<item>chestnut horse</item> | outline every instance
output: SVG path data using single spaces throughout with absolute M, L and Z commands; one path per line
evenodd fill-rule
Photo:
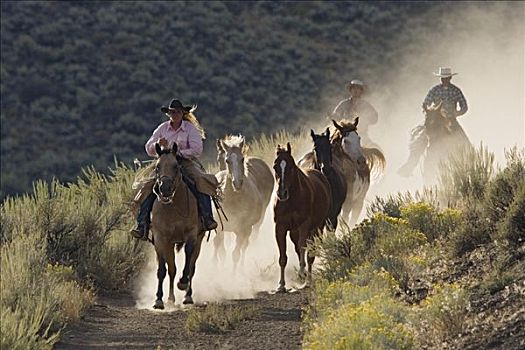
M 236 233 L 236 246 L 233 252 L 234 269 L 236 267 L 240 259 L 244 259 L 245 251 L 251 235 L 258 233 L 273 191 L 274 181 L 270 167 L 260 158 L 246 156 L 247 149 L 243 135 L 235 136 L 231 135 L 217 141 L 218 159 L 222 170 L 215 175 L 221 187 L 223 195 L 222 207 L 229 220 L 224 223 L 224 229 L 218 229 L 214 240 L 216 260 L 223 258 L 225 254 L 224 243 L 224 231 Z
M 298 163 L 301 168 L 314 168 L 321 171 L 326 177 L 330 184 L 332 196 L 332 202 L 328 217 L 329 229 L 336 231 L 338 224 L 338 217 L 341 211 L 347 195 L 347 182 L 341 169 L 338 165 L 334 165 L 332 159 L 332 146 L 330 140 L 330 131 L 327 127 L 325 133 L 318 135 L 311 129 L 311 135 L 314 145 L 313 151 L 306 154 Z
M 182 276 L 176 286 L 181 290 L 186 290 L 183 304 L 192 304 L 192 279 L 194 275 L 196 261 L 199 255 L 204 234 L 200 223 L 196 198 L 183 180 L 180 166 L 176 158 L 178 144 L 174 143 L 172 150 L 161 149 L 159 143 L 154 146 L 159 157 L 156 161 L 155 168 L 156 183 L 154 189 L 157 198 L 152 209 L 151 230 L 153 234 L 153 242 L 157 256 L 158 266 L 157 274 L 158 280 L 157 298 L 154 305 L 154 309 L 163 309 L 163 282 L 166 275 L 166 263 L 169 276 L 169 294 L 168 301 L 175 302 L 173 282 L 176 274 L 175 257 L 175 245 L 178 252 L 184 245 L 185 263 Z
M 311 274 L 314 257 L 309 251 L 307 255 L 308 267 L 308 274 L 305 273 L 305 255 L 307 244 L 312 238 L 323 230 L 331 205 L 331 198 L 330 185 L 327 179 L 318 169 L 300 169 L 292 156 L 290 142 L 285 149 L 278 146 L 273 167 L 277 183 L 276 198 L 274 204 L 275 233 L 279 251 L 280 279 L 277 292 L 286 292 L 284 271 L 287 263 L 286 246 L 286 235 L 290 230 L 290 237 L 293 242 L 299 259 L 300 267 L 299 274 L 301 278 L 308 277 L 307 284 L 311 284 Z

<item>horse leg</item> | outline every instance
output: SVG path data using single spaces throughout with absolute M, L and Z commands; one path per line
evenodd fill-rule
M 306 268 L 306 261 L 305 257 L 306 253 L 306 238 L 305 236 L 298 233 L 298 243 L 296 246 L 296 251 L 299 257 L 299 263 L 300 267 L 299 272 L 299 277 L 303 280 L 307 277 Z
M 361 213 L 364 203 L 364 195 L 363 197 L 357 198 L 353 203 L 351 211 L 351 216 L 349 224 L 351 229 L 357 222 Z
M 306 282 L 305 287 L 310 287 L 312 284 L 312 269 L 315 258 L 315 256 L 309 251 L 307 251 L 308 270 L 308 277 Z
M 164 309 L 164 304 L 162 300 L 163 296 L 163 282 L 166 275 L 166 263 L 164 259 L 165 258 L 158 257 L 158 268 L 157 273 L 158 283 L 158 287 L 156 295 L 157 298 L 153 307 L 156 309 Z
M 197 259 L 200 254 L 201 247 L 203 235 L 197 239 L 194 244 L 193 249 L 191 253 L 188 280 L 188 287 L 186 288 L 186 292 L 185 296 L 183 300 L 183 304 L 193 304 L 192 293 L 192 280 L 195 273 Z
M 213 241 L 215 249 L 214 254 L 214 262 L 216 263 L 223 260 L 226 253 L 225 251 L 224 244 L 224 231 L 220 230 L 217 230 L 214 238 Z
M 280 293 L 286 292 L 285 283 L 285 268 L 287 263 L 286 246 L 286 234 L 287 230 L 283 225 L 276 224 L 275 230 L 275 234 L 278 247 L 279 251 L 280 278 L 279 284 L 276 291 Z
M 184 291 L 188 288 L 189 281 L 190 267 L 191 256 L 193 252 L 195 243 L 193 239 L 189 239 L 185 244 L 184 246 L 185 258 L 185 263 L 182 275 L 177 284 L 178 289 Z
M 176 273 L 176 272 L 174 245 L 172 244 L 171 243 L 170 248 L 167 252 L 166 260 L 167 260 L 169 279 L 169 294 L 168 301 L 173 302 L 175 302 L 174 289 L 174 281 Z
M 247 244 L 249 240 L 250 229 L 243 228 L 235 232 L 236 236 L 236 246 L 234 250 L 232 255 L 233 261 L 234 273 L 237 269 L 237 267 L 240 259 L 244 254 Z
M 347 198 L 344 203 L 341 212 L 341 217 L 344 222 L 348 223 L 349 221 L 349 217 L 353 202 L 353 199 L 349 196 L 347 196 Z

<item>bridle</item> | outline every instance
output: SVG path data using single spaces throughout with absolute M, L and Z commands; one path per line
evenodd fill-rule
M 155 176 L 156 180 L 153 189 L 153 191 L 157 197 L 158 200 L 163 204 L 172 204 L 174 196 L 182 180 L 182 176 L 180 166 L 177 162 L 176 164 L 177 174 L 178 182 L 175 177 L 171 177 L 166 175 L 161 177 L 156 166 L 155 171 Z M 166 196 L 162 193 L 161 188 L 164 183 L 168 183 L 172 184 L 173 188 L 170 194 L 166 195 Z

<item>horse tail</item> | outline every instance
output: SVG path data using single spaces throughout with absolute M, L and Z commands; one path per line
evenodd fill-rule
M 184 244 L 185 243 L 176 243 L 176 251 L 179 252 L 182 248 Z
M 385 169 L 386 165 L 386 160 L 383 154 L 379 149 L 375 148 L 363 148 L 363 152 L 364 154 L 370 169 L 371 179 L 373 183 L 377 183 L 381 179 L 384 174 Z

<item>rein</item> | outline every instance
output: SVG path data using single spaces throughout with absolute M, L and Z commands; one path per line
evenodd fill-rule
M 153 191 L 157 197 L 157 198 L 161 204 L 174 204 L 173 199 L 177 191 L 179 190 L 181 182 L 185 182 L 182 179 L 182 173 L 180 179 L 180 180 L 169 197 L 168 196 L 169 200 L 168 202 L 163 202 L 161 198 L 162 197 L 159 192 L 158 188 L 160 184 L 159 181 L 164 177 L 157 177 L 155 186 L 153 187 Z M 186 214 L 182 213 L 182 211 L 178 211 L 174 205 L 173 208 L 177 214 L 178 215 L 184 218 L 188 218 L 190 213 L 189 202 L 189 190 L 186 185 L 186 206 L 185 204 L 186 210 Z M 171 179 L 174 183 L 173 179 Z

